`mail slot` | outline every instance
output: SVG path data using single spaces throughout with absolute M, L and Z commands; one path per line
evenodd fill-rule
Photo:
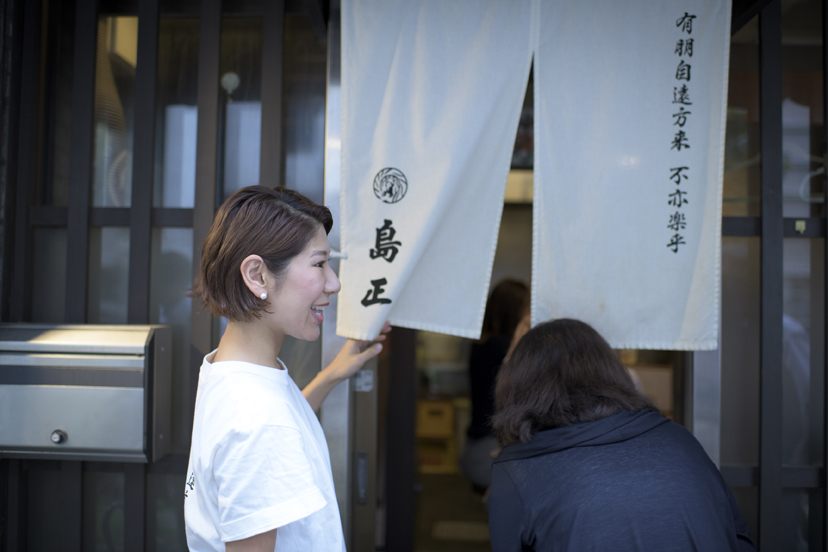
M 127 326 L 0 324 L 0 457 L 136 462 L 156 461 L 169 453 L 171 419 L 171 328 L 158 325 L 131 325 Z

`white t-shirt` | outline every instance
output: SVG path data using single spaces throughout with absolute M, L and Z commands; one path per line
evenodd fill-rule
M 282 364 L 283 370 L 237 361 L 210 363 L 205 356 L 200 372 L 195 410 L 192 440 L 185 492 L 185 521 L 188 546 L 193 551 L 225 551 L 225 542 L 243 539 L 278 528 L 275 551 L 345 551 L 344 538 L 334 489 L 328 447 L 318 419 Z

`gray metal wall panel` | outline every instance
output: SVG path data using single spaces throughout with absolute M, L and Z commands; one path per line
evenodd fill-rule
M 143 409 L 144 405 L 144 390 L 135 388 L 101 388 L 58 386 L 34 386 L 0 385 L 0 450 L 12 448 L 16 451 L 67 452 L 90 453 L 132 453 L 143 454 L 144 444 Z M 64 429 L 69 439 L 63 444 L 56 445 L 50 441 L 50 434 L 57 429 Z

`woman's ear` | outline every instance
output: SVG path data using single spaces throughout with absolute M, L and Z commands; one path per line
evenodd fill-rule
M 245 284 L 254 295 L 263 299 L 266 298 L 268 291 L 274 284 L 272 275 L 265 264 L 262 258 L 258 255 L 253 254 L 246 257 L 242 262 L 240 266 L 241 275 Z M 265 297 L 261 297 L 264 293 Z

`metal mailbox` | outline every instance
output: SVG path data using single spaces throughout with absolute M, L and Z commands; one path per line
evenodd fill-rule
M 171 327 L 152 325 L 137 326 L 0 324 L 0 457 L 133 462 L 156 461 L 169 453 L 171 424 Z

